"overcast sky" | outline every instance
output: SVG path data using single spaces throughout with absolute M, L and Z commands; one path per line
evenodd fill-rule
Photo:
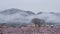
M 24 10 L 29 10 L 35 12 L 39 12 L 40 11 L 47 12 L 45 11 L 49 12 L 52 11 L 59 12 L 60 10 L 60 0 L 0 0 L 0 10 L 3 10 L 11 8 L 16 8 Z

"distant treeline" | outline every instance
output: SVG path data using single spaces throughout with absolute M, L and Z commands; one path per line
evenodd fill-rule
M 0 27 L 1 26 L 13 27 L 19 26 L 20 27 L 26 27 L 28 25 L 25 23 L 0 23 Z

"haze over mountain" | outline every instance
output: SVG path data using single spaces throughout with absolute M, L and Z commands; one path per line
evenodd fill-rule
M 60 13 L 56 13 L 52 12 L 54 13 L 44 13 L 36 15 L 39 17 L 37 18 L 45 19 L 47 23 L 48 22 L 57 23 L 60 23 L 59 19 L 60 21 L 60 15 L 57 15 Z
M 31 14 L 35 14 L 33 12 L 29 11 L 19 10 L 21 9 L 10 8 L 12 9 L 8 9 L 0 12 L 0 14 L 9 15 L 17 13 L 23 13 L 21 12 L 25 13 L 24 12 L 31 15 Z
M 28 18 L 26 17 L 33 15 L 34 15 L 34 13 L 30 11 L 26 11 L 18 9 L 12 8 L 13 9 L 8 9 L 0 12 L 0 17 L 1 15 L 0 20 L 1 24 L 3 21 L 3 23 L 12 22 L 24 22 L 28 21 Z
M 38 18 L 43 19 L 47 22 L 45 23 L 60 23 L 59 19 L 60 21 L 60 13 L 50 12 L 40 12 L 36 14 L 31 11 L 25 11 L 20 9 L 10 8 L 12 9 L 8 9 L 0 12 L 0 23 L 30 23 L 30 21 L 34 18 Z

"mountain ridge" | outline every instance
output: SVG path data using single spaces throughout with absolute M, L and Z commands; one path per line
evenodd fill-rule
M 16 13 L 23 12 L 34 14 L 32 11 L 25 11 L 20 9 L 10 8 L 12 9 L 7 9 L 0 12 L 0 14 L 8 15 Z
M 19 9 L 11 8 L 13 9 L 8 9 L 0 12 L 0 22 L 4 23 L 5 21 L 5 23 L 10 22 L 15 23 L 13 22 L 19 23 L 17 22 L 28 23 L 34 18 L 40 18 L 45 20 L 49 22 L 52 21 L 50 22 L 54 22 L 54 21 L 58 23 L 60 23 L 59 19 L 60 21 L 60 13 L 50 12 L 49 13 L 45 12 L 40 12 L 36 14 L 34 12 L 30 11 L 26 11 Z

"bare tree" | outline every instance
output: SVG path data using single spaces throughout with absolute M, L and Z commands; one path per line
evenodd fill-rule
M 37 18 L 33 18 L 35 19 L 32 19 L 32 23 L 36 24 L 35 25 L 35 27 L 37 30 L 38 31 L 37 34 L 39 33 L 39 29 L 38 29 L 41 25 L 45 25 L 45 20 Z
M 36 24 L 34 25 L 40 27 L 41 25 L 45 25 L 45 20 L 37 18 L 33 18 L 35 19 L 32 19 L 32 23 Z

